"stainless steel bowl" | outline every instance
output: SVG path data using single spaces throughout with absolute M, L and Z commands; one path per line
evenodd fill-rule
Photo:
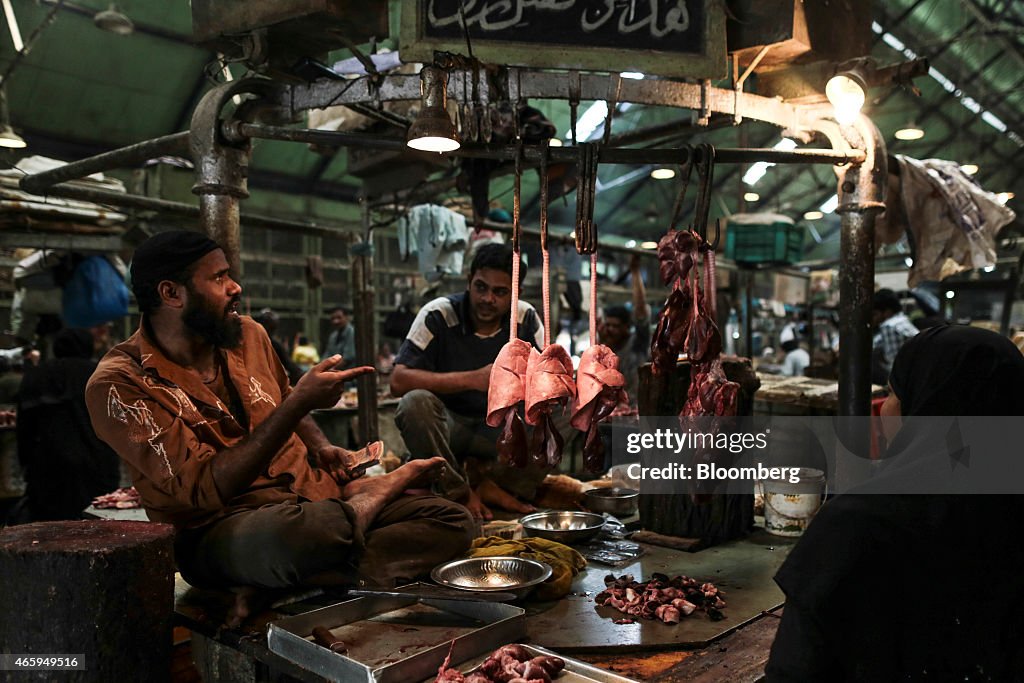
M 455 589 L 484 592 L 513 592 L 517 599 L 522 599 L 538 585 L 548 579 L 552 573 L 552 568 L 547 564 L 532 560 L 509 556 L 471 558 L 451 561 L 435 567 L 431 573 L 431 578 L 438 584 Z
M 520 519 L 525 534 L 559 542 L 568 545 L 582 543 L 596 536 L 603 526 L 605 522 L 603 515 L 587 512 L 565 511 L 551 511 L 531 514 Z
M 627 516 L 635 514 L 638 508 L 639 491 L 631 488 L 614 487 L 588 490 L 585 494 L 585 506 L 593 512 L 602 513 L 607 513 L 617 516 Z

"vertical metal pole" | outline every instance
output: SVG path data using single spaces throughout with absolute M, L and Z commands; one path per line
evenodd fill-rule
M 752 299 L 754 276 L 754 271 L 749 269 L 744 269 L 739 271 L 742 275 L 743 279 L 744 297 L 744 345 L 747 357 L 753 359 L 754 354 L 753 341 L 753 330 L 752 319 L 753 315 L 752 306 Z
M 844 136 L 867 152 L 865 162 L 839 169 L 838 193 L 839 203 L 837 211 L 841 216 L 841 235 L 839 277 L 840 292 L 838 413 L 840 417 L 869 415 L 871 398 L 870 364 L 872 347 L 871 304 L 874 288 L 875 232 L 875 216 L 883 210 L 887 180 L 886 152 L 884 142 L 876 127 L 863 114 L 854 125 L 842 129 Z
M 1009 335 L 1013 303 L 1016 296 L 1016 292 L 1019 285 L 1019 272 L 1015 265 L 1011 270 L 1007 281 L 1000 327 L 1000 334 L 1007 336 Z
M 363 233 L 362 242 L 356 244 L 358 254 L 353 260 L 353 270 L 352 275 L 354 296 L 356 344 L 357 357 L 365 364 L 374 366 L 376 357 L 375 290 L 373 282 L 373 230 L 370 225 L 369 204 L 365 196 L 361 196 L 360 203 Z M 365 443 L 376 441 L 379 437 L 376 375 L 368 375 L 357 379 L 360 440 Z
M 812 295 L 811 279 L 809 276 L 805 283 L 805 293 L 807 324 L 807 328 L 808 350 L 813 365 L 813 356 L 815 348 L 814 327 L 814 310 Z
M 239 203 L 238 198 L 227 194 L 199 194 L 200 212 L 200 223 L 207 235 L 222 247 L 234 274 L 240 275 L 241 257 Z

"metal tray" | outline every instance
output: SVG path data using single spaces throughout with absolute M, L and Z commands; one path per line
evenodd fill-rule
M 527 644 L 521 644 L 534 656 L 546 655 L 559 657 L 565 661 L 565 669 L 557 678 L 553 679 L 553 683 L 581 683 L 585 682 L 600 683 L 637 683 L 633 680 L 540 647 Z M 471 673 L 486 659 L 490 652 L 488 652 L 453 667 L 467 674 Z M 437 672 L 436 670 L 422 683 L 433 683 Z
M 434 676 L 455 641 L 451 659 L 463 661 L 491 651 L 526 636 L 525 610 L 501 603 L 405 598 L 359 598 L 273 622 L 268 627 L 268 646 L 271 651 L 320 676 L 335 681 L 377 683 L 406 683 Z M 349 646 L 346 655 L 337 654 L 311 640 L 312 629 L 323 625 Z

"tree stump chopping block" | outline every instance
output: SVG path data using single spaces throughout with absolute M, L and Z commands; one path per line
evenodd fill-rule
M 10 527 L 0 532 L 0 591 L 6 605 L 0 614 L 0 652 L 38 657 L 48 655 L 78 655 L 85 669 L 25 672 L 0 671 L 0 680 L 120 681 L 169 681 L 172 640 L 173 590 L 173 529 L 170 525 L 125 521 L 64 521 L 39 523 Z

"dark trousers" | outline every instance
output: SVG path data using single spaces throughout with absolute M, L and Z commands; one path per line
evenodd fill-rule
M 428 574 L 433 567 L 466 551 L 473 537 L 474 523 L 466 508 L 436 496 L 404 496 L 386 505 L 363 536 L 355 532 L 351 507 L 337 499 L 271 505 L 235 513 L 198 530 L 181 531 L 176 549 L 180 571 L 190 584 L 206 587 L 256 586 L 267 588 L 281 588 L 300 585 L 325 585 L 350 584 L 392 586 Z
M 437 485 L 436 492 L 452 500 L 465 500 L 471 487 L 475 487 L 481 478 L 489 478 L 507 491 L 525 500 L 534 500 L 538 486 L 551 470 L 531 465 L 521 469 L 502 463 L 497 456 L 497 441 L 502 429 L 488 426 L 483 418 L 469 417 L 450 412 L 438 396 L 429 391 L 417 389 L 404 394 L 396 409 L 395 419 L 412 459 L 443 456 L 447 462 L 446 472 Z M 572 431 L 568 424 L 568 417 L 558 416 L 555 422 L 556 428 L 564 434 Z

